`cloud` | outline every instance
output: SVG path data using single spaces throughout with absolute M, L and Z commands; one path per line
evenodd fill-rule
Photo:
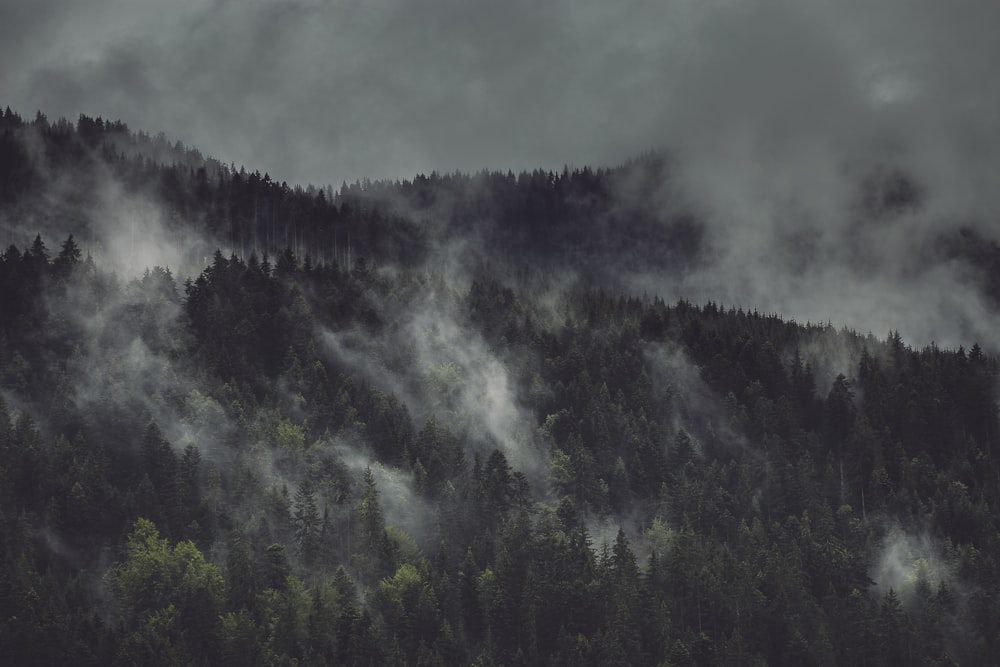
M 86 248 L 93 253 L 94 259 L 105 267 L 127 277 L 137 277 L 153 266 L 168 267 L 181 283 L 186 278 L 196 278 L 208 264 L 215 249 L 224 246 L 205 237 L 201 231 L 171 223 L 168 215 L 155 199 L 140 192 L 128 192 L 122 183 L 112 178 L 102 178 L 98 184 L 95 209 L 85 212 L 96 240 L 94 246 Z M 86 245 L 87 239 L 80 239 Z
M 363 177 L 398 177 L 435 169 L 521 168 L 619 160 L 657 140 L 656 123 L 669 86 L 659 72 L 669 53 L 665 46 L 684 29 L 687 6 L 634 1 L 612 10 L 601 3 L 467 3 L 444 0 L 424 2 L 192 2 L 170 4 L 103 0 L 83 10 L 57 11 L 18 5 L 6 32 L 39 35 L 40 42 L 20 40 L 2 82 L 17 106 L 46 108 L 50 114 L 119 116 L 153 132 L 164 130 L 225 160 L 243 161 L 294 181 L 332 182 Z
M 360 495 L 364 487 L 363 478 L 366 469 L 371 469 L 374 477 L 380 506 L 383 511 L 387 525 L 403 530 L 412 538 L 426 548 L 434 546 L 433 540 L 438 533 L 435 511 L 427 501 L 415 492 L 412 473 L 396 468 L 386 466 L 360 452 L 353 446 L 341 442 L 333 445 L 333 450 L 346 468 L 353 474 Z
M 810 140 L 868 145 L 873 131 L 884 141 L 927 130 L 947 141 L 994 130 L 997 88 L 989 68 L 998 52 L 987 26 L 996 24 L 995 3 L 966 1 L 943 8 L 932 2 L 843 3 L 760 0 L 748 3 L 632 0 L 612 8 L 597 2 L 508 3 L 314 1 L 277 2 L 270 0 L 165 3 L 101 0 L 84 7 L 17 1 L 7 15 L 4 84 L 16 105 L 51 109 L 50 113 L 122 115 L 135 126 L 168 132 L 226 159 L 258 165 L 292 181 L 335 182 L 342 178 L 410 176 L 416 171 L 547 166 L 615 161 L 655 144 L 738 146 L 752 135 L 780 160 L 782 146 Z
M 330 360 L 371 383 L 379 390 L 392 393 L 405 403 L 414 420 L 414 430 L 419 431 L 432 414 L 467 447 L 466 456 L 470 464 L 476 451 L 485 459 L 493 448 L 499 449 L 515 469 L 525 474 L 537 493 L 544 495 L 547 478 L 547 455 L 536 442 L 533 417 L 519 395 L 517 380 L 521 364 L 529 366 L 535 361 L 504 356 L 490 347 L 473 325 L 465 320 L 457 285 L 429 278 L 418 294 L 404 299 L 376 299 L 375 305 L 390 323 L 377 337 L 352 328 L 339 331 L 320 329 L 315 334 L 321 348 Z M 509 364 L 518 364 L 518 370 L 511 370 Z
M 131 282 L 123 288 L 106 289 L 101 297 L 94 296 L 91 285 L 71 285 L 64 296 L 51 297 L 50 307 L 68 321 L 80 340 L 68 358 L 51 360 L 63 367 L 69 388 L 69 398 L 76 409 L 94 419 L 108 419 L 125 411 L 130 415 L 131 425 L 143 429 L 145 416 L 154 419 L 165 436 L 179 449 L 194 442 L 208 460 L 224 460 L 228 455 L 219 447 L 231 427 L 217 401 L 198 393 L 190 364 L 170 353 L 176 337 L 184 335 L 179 326 L 180 304 L 164 299 L 153 286 L 157 278 L 155 274 L 147 288 L 138 281 Z M 120 424 L 116 436 L 126 440 L 137 435 Z
M 746 3 L 714 3 L 697 17 L 693 39 L 679 51 L 682 62 L 670 71 L 671 100 L 662 108 L 665 143 L 672 149 L 671 176 L 660 193 L 664 210 L 691 211 L 706 224 L 701 265 L 672 282 L 646 267 L 631 267 L 633 288 L 701 302 L 709 299 L 777 313 L 802 321 L 829 321 L 882 335 L 895 328 L 919 346 L 933 341 L 951 346 L 989 339 L 998 322 L 992 306 L 979 295 L 977 271 L 942 252 L 942 240 L 959 225 L 990 230 L 1000 203 L 987 177 L 999 167 L 997 114 L 1000 86 L 986 74 L 980 59 L 995 60 L 999 49 L 979 25 L 997 17 L 997 7 L 971 1 L 945 11 L 933 3 L 842 3 L 761 1 Z M 919 194 L 915 207 L 875 212 L 866 205 L 866 191 L 900 177 L 913 184 Z
M 165 132 L 225 161 L 241 162 L 287 181 L 333 183 L 367 177 L 407 178 L 418 172 L 613 164 L 649 147 L 666 147 L 677 165 L 663 191 L 663 208 L 696 213 L 707 223 L 705 269 L 669 283 L 639 267 L 629 267 L 634 289 L 773 310 L 800 320 L 830 320 L 884 335 L 889 328 L 900 328 L 910 340 L 948 344 L 987 339 L 999 322 L 975 292 L 972 271 L 948 264 L 934 251 L 944 225 L 964 224 L 989 231 L 996 219 L 1000 196 L 991 179 L 1000 169 L 1000 81 L 992 71 L 1000 53 L 992 28 L 1000 17 L 1000 6 L 988 0 L 890 0 L 878 3 L 821 0 L 669 1 L 506 3 L 327 0 L 187 0 L 181 4 L 100 0 L 83 6 L 21 0 L 9 4 L 0 33 L 0 88 L 22 113 L 120 116 L 133 127 Z M 923 190 L 920 210 L 873 220 L 859 209 L 864 182 L 903 172 Z
M 747 444 L 746 436 L 738 432 L 738 425 L 734 424 L 728 408 L 722 397 L 713 391 L 702 378 L 701 369 L 689 360 L 683 350 L 671 344 L 651 345 L 645 347 L 643 351 L 653 385 L 662 388 L 662 395 L 657 398 L 670 404 L 671 423 L 667 425 L 671 432 L 671 438 L 682 429 L 694 436 L 694 446 L 701 451 L 697 438 L 703 435 L 710 434 L 719 441 L 741 447 Z
M 870 574 L 877 592 L 884 595 L 891 589 L 901 596 L 903 602 L 909 604 L 917 591 L 918 583 L 929 592 L 936 591 L 940 584 L 944 583 L 953 590 L 965 587 L 955 578 L 951 567 L 945 560 L 942 554 L 941 545 L 932 540 L 926 532 L 919 534 L 908 533 L 895 524 L 888 531 L 884 538 L 878 558 Z
M 425 386 L 436 390 L 435 403 L 449 423 L 468 437 L 485 436 L 484 441 L 502 452 L 514 469 L 524 473 L 535 487 L 541 493 L 547 471 L 546 455 L 534 440 L 533 429 L 534 419 L 517 395 L 515 378 L 508 369 L 507 364 L 490 349 L 480 335 L 468 324 L 462 325 L 454 314 L 441 309 L 426 309 L 417 311 L 407 329 L 414 343 L 420 372 L 424 377 Z

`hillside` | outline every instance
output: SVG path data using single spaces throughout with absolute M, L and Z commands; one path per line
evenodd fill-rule
M 7 237 L 0 263 L 0 658 L 4 664 L 468 664 L 495 665 L 991 664 L 1000 649 L 1000 478 L 995 341 L 970 339 L 955 347 L 906 343 L 907 330 L 862 334 L 832 318 L 809 324 L 765 309 L 674 297 L 654 289 L 704 291 L 714 283 L 691 279 L 719 269 L 717 229 L 670 189 L 671 156 L 655 152 L 617 168 L 418 176 L 411 181 L 301 188 L 204 157 L 197 151 L 99 119 L 26 122 L 8 109 L 0 121 L 0 228 Z M 977 303 L 995 303 L 998 247 L 978 226 L 936 226 L 915 242 L 925 268 L 961 266 Z M 921 186 L 889 171 L 859 185 L 858 225 L 893 227 L 921 206 Z M 797 240 L 802 270 L 810 272 L 808 240 Z

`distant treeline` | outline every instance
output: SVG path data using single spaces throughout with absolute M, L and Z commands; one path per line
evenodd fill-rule
M 357 258 L 411 268 L 432 258 L 434 251 L 450 243 L 464 242 L 464 259 L 473 269 L 494 274 L 502 270 L 513 278 L 569 268 L 604 282 L 614 281 L 620 260 L 674 274 L 698 258 L 702 232 L 693 217 L 664 199 L 663 184 L 670 166 L 666 155 L 652 152 L 617 168 L 552 171 L 431 174 L 404 181 L 361 181 L 339 187 L 292 187 L 267 175 L 218 162 L 163 136 L 130 131 L 124 123 L 81 115 L 75 125 L 63 119 L 52 123 L 41 113 L 30 123 L 8 109 L 0 114 L 0 206 L 6 209 L 7 240 L 23 243 L 39 232 L 73 233 L 84 244 L 95 234 L 93 217 L 108 209 L 107 183 L 115 183 L 124 193 L 143 194 L 161 208 L 170 232 L 195 234 L 239 257 L 275 255 L 287 248 L 314 263 L 338 263 L 350 267 Z

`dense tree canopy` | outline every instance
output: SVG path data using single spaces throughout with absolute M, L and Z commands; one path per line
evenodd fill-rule
M 2 664 L 466 664 L 495 665 L 992 664 L 1000 647 L 1000 466 L 997 462 L 997 359 L 980 349 L 911 348 L 895 330 L 882 338 L 738 308 L 624 295 L 586 286 L 554 288 L 485 269 L 461 276 L 421 264 L 423 229 L 402 207 L 430 212 L 446 196 L 507 197 L 497 240 L 542 257 L 561 242 L 584 254 L 595 239 L 578 239 L 605 182 L 620 172 L 422 177 L 411 183 L 347 186 L 339 192 L 295 190 L 102 120 L 27 123 L 5 111 L 0 142 L 0 198 L 16 213 L 24 192 L 45 186 L 44 175 L 25 167 L 17 148 L 26 131 L 44 135 L 53 165 L 103 164 L 161 192 L 174 210 L 233 241 L 230 252 L 210 253 L 197 275 L 182 281 L 160 266 L 127 279 L 82 247 L 87 231 L 12 245 L 0 255 L 0 658 Z M 661 221 L 682 256 L 696 251 L 697 234 L 677 220 Z M 314 239 L 337 232 L 336 245 Z M 642 169 L 666 168 L 651 157 Z

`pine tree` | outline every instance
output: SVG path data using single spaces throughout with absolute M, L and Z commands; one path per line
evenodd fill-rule
M 294 519 L 295 529 L 294 534 L 298 553 L 306 565 L 311 565 L 317 557 L 321 525 L 321 520 L 315 497 L 315 489 L 311 479 L 307 476 L 305 480 L 300 484 L 294 499 Z

